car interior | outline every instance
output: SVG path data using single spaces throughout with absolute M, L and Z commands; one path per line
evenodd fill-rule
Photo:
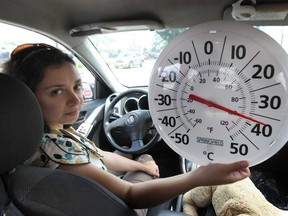
M 46 42 L 55 44 L 73 55 L 84 77 L 86 96 L 79 118 L 73 126 L 77 131 L 91 140 L 100 148 L 107 151 L 118 151 L 129 154 L 134 158 L 144 153 L 152 155 L 160 169 L 161 179 L 195 170 L 200 165 L 174 151 L 163 139 L 155 126 L 150 114 L 149 99 L 149 77 L 155 62 L 162 51 L 173 38 L 195 25 L 211 21 L 230 21 L 244 23 L 265 30 L 271 27 L 281 28 L 278 38 L 283 48 L 288 50 L 288 6 L 288 1 L 282 0 L 176 0 L 148 0 L 144 1 L 86 0 L 82 1 L 72 0 L 0 0 L 0 48 L 6 46 L 10 51 L 22 42 Z M 96 182 L 82 176 L 63 171 L 22 165 L 36 150 L 43 134 L 43 117 L 35 96 L 24 84 L 12 77 L 2 74 L 0 69 L 0 209 L 1 215 L 38 215 L 81 215 L 130 216 L 138 214 L 113 194 Z M 251 178 L 257 187 L 269 201 L 282 210 L 288 210 L 288 197 L 287 176 L 285 172 L 288 154 L 288 146 L 284 145 L 277 153 L 251 168 Z M 183 211 L 182 204 L 183 194 L 168 202 L 148 210 L 148 216 L 186 215 Z M 140 63 L 120 67 L 114 65 L 120 52 L 139 51 L 143 54 Z M 45 36 L 45 39 L 26 38 L 20 33 L 16 33 L 6 26 L 24 29 Z M 197 213 L 201 216 L 216 216 L 212 205 L 207 208 L 200 208 Z M 142 32 L 157 34 L 149 43 L 153 44 L 153 49 L 148 50 L 148 34 Z M 137 124 L 127 127 L 125 122 L 138 118 Z M 115 42 L 114 34 L 120 36 L 120 43 Z M 123 44 L 129 44 L 131 50 L 127 50 Z M 276 34 L 276 30 L 272 29 L 271 34 Z M 132 32 L 133 38 L 127 35 Z M 161 35 L 163 40 L 158 40 Z

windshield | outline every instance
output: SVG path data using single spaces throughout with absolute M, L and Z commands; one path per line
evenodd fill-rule
M 102 56 L 120 83 L 125 86 L 129 87 L 144 86 L 148 86 L 150 74 L 157 58 L 162 51 L 170 41 L 187 29 L 164 29 L 166 30 L 144 31 L 136 31 L 100 34 L 89 36 L 89 38 Z M 30 43 L 31 41 L 48 43 L 64 50 L 64 47 L 50 39 L 37 33 L 6 24 L 0 23 L 0 26 L 4 33 L 0 37 L 0 73 L 2 69 L 1 64 L 8 60 L 11 50 L 21 43 Z M 276 40 L 287 52 L 288 50 L 288 26 L 258 26 L 257 28 L 265 32 Z M 90 82 L 93 78 L 89 71 L 75 58 L 74 58 L 81 74 L 83 74 L 82 78 L 84 82 Z
M 186 30 L 184 29 L 170 29 L 166 30 L 146 31 L 138 31 L 102 34 L 93 35 L 89 37 L 109 66 L 121 84 L 128 87 L 139 86 L 148 86 L 151 71 L 158 56 L 168 43 L 170 41 L 176 36 Z M 288 27 L 282 26 L 259 26 L 257 28 L 265 32 L 275 39 L 288 52 Z
M 89 38 L 105 60 L 110 68 L 121 84 L 128 87 L 139 86 L 148 86 L 150 74 L 158 56 L 167 44 L 177 35 L 186 29 L 169 29 L 167 30 L 145 31 L 122 32 L 118 33 L 100 34 L 90 36 Z

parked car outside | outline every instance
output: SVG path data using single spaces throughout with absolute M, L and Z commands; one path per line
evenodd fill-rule
M 0 72 L 2 71 L 2 67 L 4 62 L 7 60 L 8 60 L 10 53 L 6 48 L 2 47 L 1 49 L 0 47 Z
M 144 63 L 144 57 L 141 53 L 137 52 L 123 52 L 118 55 L 115 60 L 115 67 L 118 68 L 132 68 L 136 66 L 138 66 L 142 67 Z
M 145 57 L 145 59 L 157 59 L 159 55 L 159 53 L 153 52 L 145 52 L 143 53 Z
M 83 92 L 83 96 L 85 100 L 91 100 L 93 97 L 93 92 L 91 84 L 83 82 L 82 84 Z

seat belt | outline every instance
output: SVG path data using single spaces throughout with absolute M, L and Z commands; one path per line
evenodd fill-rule
M 0 181 L 0 216 L 23 216 L 25 215 L 21 213 L 9 198 L 5 189 L 3 178 L 2 174 L 1 176 Z
M 1 175 L 0 182 L 0 215 L 2 215 L 0 216 L 5 215 L 4 212 L 4 211 L 6 207 L 8 197 L 7 196 L 4 186 L 2 178 L 2 177 Z

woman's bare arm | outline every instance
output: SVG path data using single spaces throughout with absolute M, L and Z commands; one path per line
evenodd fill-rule
M 79 165 L 62 165 L 58 168 L 82 175 L 98 182 L 124 201 L 132 208 L 148 208 L 162 203 L 178 195 L 198 186 L 215 185 L 232 183 L 243 179 L 249 176 L 250 172 L 248 168 L 248 162 L 244 161 L 240 161 L 230 164 L 212 164 L 205 166 L 199 167 L 196 171 L 171 177 L 157 179 L 140 183 L 134 184 L 125 181 L 109 173 L 98 168 L 91 164 Z
M 159 177 L 159 169 L 157 165 L 157 164 L 152 161 L 147 162 L 145 163 L 141 163 L 134 160 L 129 159 L 115 153 L 106 151 L 99 150 L 99 151 L 103 156 L 102 160 L 107 168 L 111 170 L 124 172 L 131 171 L 142 171 L 147 173 L 153 176 L 155 176 Z

